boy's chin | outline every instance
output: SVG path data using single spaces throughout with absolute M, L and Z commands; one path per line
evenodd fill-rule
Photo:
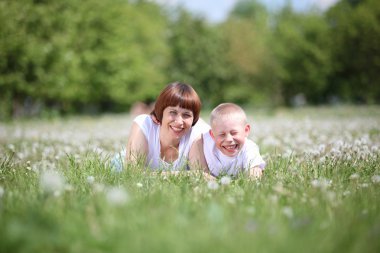
M 232 151 L 228 151 L 230 150 L 223 149 L 222 153 L 226 156 L 230 157 L 234 157 L 240 152 L 238 151 L 240 150 L 236 149 Z

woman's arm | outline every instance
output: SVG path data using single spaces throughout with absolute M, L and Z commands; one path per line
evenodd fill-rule
M 126 162 L 129 163 L 135 163 L 139 161 L 143 156 L 145 159 L 148 154 L 149 149 L 148 148 L 148 143 L 144 134 L 141 129 L 136 122 L 133 122 L 129 135 L 126 152 Z

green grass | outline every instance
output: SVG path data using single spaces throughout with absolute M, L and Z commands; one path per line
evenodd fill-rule
M 128 166 L 122 173 L 114 173 L 109 166 L 110 157 L 125 140 L 122 134 L 118 143 L 112 143 L 118 136 L 105 137 L 110 133 L 84 136 L 85 129 L 93 129 L 97 124 L 108 125 L 110 119 L 122 129 L 122 124 L 129 124 L 129 118 L 106 117 L 106 122 L 98 118 L 93 120 L 77 118 L 56 123 L 49 127 L 49 122 L 15 122 L 1 126 L 5 133 L 0 143 L 0 252 L 208 252 L 380 252 L 380 183 L 378 179 L 380 172 L 379 138 L 378 111 L 372 109 L 375 115 L 366 115 L 368 122 L 363 122 L 362 109 L 339 114 L 338 118 L 325 121 L 319 117 L 311 130 L 304 126 L 305 118 L 296 111 L 286 111 L 283 117 L 301 118 L 293 121 L 296 130 L 290 135 L 305 134 L 298 129 L 304 129 L 315 143 L 306 138 L 304 144 L 298 139 L 291 154 L 282 151 L 287 149 L 286 143 L 292 140 L 280 139 L 280 143 L 271 145 L 259 142 L 267 163 L 264 177 L 256 182 L 243 177 L 234 179 L 227 186 L 220 183 L 217 189 L 210 189 L 207 182 L 198 174 L 181 173 L 175 176 L 149 172 L 142 165 Z M 51 190 L 43 179 L 45 171 L 56 171 L 65 184 Z M 341 135 L 328 127 L 318 127 L 320 122 L 336 126 L 359 119 L 359 123 Z M 267 128 L 278 129 L 277 123 L 272 126 L 273 116 L 261 115 L 260 119 Z M 303 147 L 313 147 L 317 150 L 323 140 L 328 148 L 319 153 L 305 152 Z M 77 129 L 76 138 L 60 138 L 67 135 L 66 129 Z M 271 135 L 284 137 L 290 130 L 286 128 Z M 270 136 L 257 136 L 257 140 L 264 140 Z M 324 108 L 330 116 L 334 109 Z M 326 139 L 317 139 L 322 135 L 327 135 Z M 338 144 L 341 139 L 348 145 Z

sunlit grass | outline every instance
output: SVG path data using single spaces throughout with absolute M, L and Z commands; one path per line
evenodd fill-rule
M 149 172 L 141 165 L 129 166 L 121 173 L 112 172 L 109 163 L 112 156 L 125 144 L 131 120 L 128 116 L 108 116 L 97 118 L 80 118 L 50 121 L 29 121 L 0 124 L 1 133 L 0 146 L 0 252 L 378 252 L 380 248 L 380 119 L 380 111 L 370 108 L 372 114 L 364 114 L 362 109 L 349 108 L 345 111 L 340 107 L 339 117 L 333 117 L 335 109 L 323 108 L 324 113 L 309 108 L 295 111 L 285 111 L 267 116 L 248 113 L 253 122 L 252 137 L 259 145 L 267 163 L 264 177 L 258 181 L 252 181 L 242 177 L 230 180 L 218 179 L 217 184 L 210 184 L 199 174 L 180 173 L 176 176 Z

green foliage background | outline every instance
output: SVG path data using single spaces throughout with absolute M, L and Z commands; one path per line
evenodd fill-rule
M 291 105 L 296 94 L 302 94 L 308 103 L 319 104 L 333 101 L 361 103 L 380 103 L 380 45 L 380 3 L 375 0 L 342 0 L 325 12 L 314 10 L 297 14 L 289 5 L 275 13 L 271 13 L 255 0 L 243 0 L 238 2 L 224 23 L 210 24 L 204 18 L 191 15 L 182 8 L 168 9 L 151 1 L 89 0 L 82 1 L 38 0 L 0 0 L 0 120 L 14 116 L 40 114 L 47 111 L 62 113 L 120 111 L 128 110 L 135 101 L 152 102 L 159 92 L 167 83 L 177 80 L 192 84 L 199 93 L 205 106 L 213 106 L 224 101 L 261 106 Z

